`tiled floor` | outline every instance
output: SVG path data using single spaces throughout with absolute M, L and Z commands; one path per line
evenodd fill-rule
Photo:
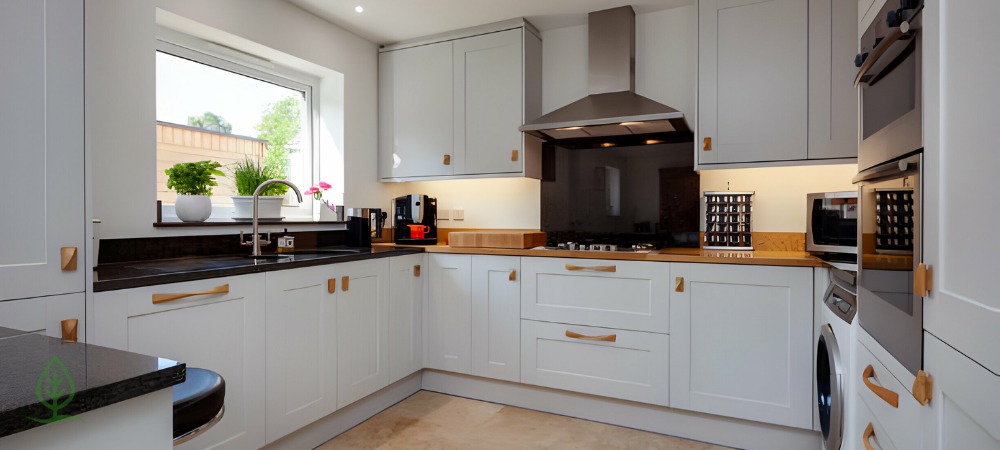
M 578 450 L 601 449 L 658 450 L 724 450 L 725 448 L 695 441 L 578 419 L 425 391 L 421 391 L 319 447 L 318 450 L 347 450 L 390 449 L 426 450 L 513 449 L 571 449 Z

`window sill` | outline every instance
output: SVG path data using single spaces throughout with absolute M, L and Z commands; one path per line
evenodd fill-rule
M 252 226 L 252 221 L 234 221 L 230 219 L 209 219 L 208 221 L 202 222 L 193 222 L 171 221 L 154 222 L 154 228 L 202 227 L 243 227 Z M 280 221 L 260 221 L 258 225 L 271 227 L 278 226 L 282 227 L 287 226 L 331 225 L 341 225 L 349 223 L 345 221 L 314 221 L 310 219 L 303 218 L 301 219 L 287 219 Z

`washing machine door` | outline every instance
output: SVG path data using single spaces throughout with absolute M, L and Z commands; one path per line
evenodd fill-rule
M 844 406 L 843 373 L 838 344 L 832 328 L 829 324 L 823 324 L 818 341 L 816 367 L 819 416 L 824 443 L 824 450 L 841 450 L 844 428 Z

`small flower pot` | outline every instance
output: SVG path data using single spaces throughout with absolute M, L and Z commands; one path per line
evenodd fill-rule
M 210 197 L 206 195 L 178 195 L 175 204 L 175 213 L 180 220 L 186 222 L 203 222 L 211 216 L 212 208 Z
M 276 219 L 281 218 L 281 207 L 284 200 L 284 196 L 258 196 L 258 218 L 263 219 Z M 249 219 L 253 217 L 253 196 L 232 196 L 234 207 L 234 218 L 239 219 Z

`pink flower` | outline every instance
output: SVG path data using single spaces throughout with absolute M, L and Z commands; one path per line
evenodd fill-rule
M 310 195 L 322 192 L 316 187 L 311 187 L 304 192 L 302 193 L 305 193 L 303 194 Z
M 321 182 L 318 183 L 319 188 L 320 188 L 323 190 L 327 190 L 333 187 L 329 184 L 321 181 Z

